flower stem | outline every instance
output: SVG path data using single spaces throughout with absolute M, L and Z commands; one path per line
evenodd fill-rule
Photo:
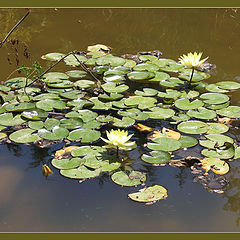
M 189 82 L 189 88 L 191 88 L 191 84 L 194 72 L 194 68 L 193 66 L 192 70 Z
M 116 151 L 117 154 L 117 158 L 119 158 L 119 147 L 117 145 L 117 153 Z

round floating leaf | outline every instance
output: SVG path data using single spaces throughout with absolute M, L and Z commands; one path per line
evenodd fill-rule
M 60 170 L 60 174 L 66 177 L 74 179 L 81 179 L 94 178 L 100 175 L 101 171 L 101 169 L 90 170 L 90 169 L 84 166 L 80 166 L 80 167 L 73 169 L 66 169 Z
M 124 76 L 125 74 L 125 72 L 120 70 L 114 69 L 110 69 L 104 72 L 104 77 L 111 76 L 116 76 L 114 75 L 120 76 Z
M 172 72 L 176 72 L 175 73 L 180 71 L 184 68 L 183 65 L 177 63 L 172 61 L 169 61 L 168 64 L 167 64 L 164 66 L 159 68 L 163 71 Z M 152 62 L 155 64 L 158 62 L 156 61 Z
M 240 107 L 238 106 L 228 106 L 230 107 L 223 108 L 219 110 L 215 111 L 217 112 L 217 114 L 227 117 L 232 118 L 240 118 Z
M 62 53 L 49 53 L 44 55 L 41 57 L 41 58 L 45 60 L 53 61 L 57 61 L 64 57 L 66 55 Z
M 229 97 L 227 95 L 219 93 L 205 93 L 201 95 L 200 96 L 200 97 L 204 103 L 209 104 L 221 104 L 226 103 L 229 99 Z
M 93 129 L 97 128 L 101 126 L 101 123 L 96 120 L 93 120 L 88 122 L 83 124 L 81 128 L 88 129 Z
M 174 77 L 170 77 L 172 78 L 162 80 L 158 83 L 161 83 L 159 84 L 165 87 L 171 88 L 182 87 L 184 86 L 184 81 L 180 80 L 181 79 Z
M 146 80 L 154 77 L 156 75 L 150 72 L 142 71 L 134 71 L 127 74 L 127 75 L 130 80 L 137 80 L 135 81 L 142 80 Z
M 226 103 L 214 105 L 215 104 L 205 104 L 204 106 L 209 109 L 214 110 L 221 110 L 219 109 L 227 108 L 229 106 L 229 102 L 226 102 Z
M 7 134 L 2 132 L 0 132 L 0 139 L 2 139 L 8 136 L 7 135 Z
M 135 96 L 127 98 L 124 102 L 125 105 L 130 106 L 136 106 L 141 109 L 145 109 L 153 107 L 157 101 L 155 98 L 151 97 Z
M 158 90 L 150 88 L 143 88 L 143 91 L 136 90 L 134 93 L 137 95 L 142 96 L 146 96 L 144 97 L 150 96 L 154 96 L 158 94 Z
M 30 79 L 28 79 L 24 77 L 16 77 L 18 78 L 13 78 L 6 81 L 5 84 L 6 86 L 11 88 L 14 89 L 23 88 L 27 85 L 31 83 L 33 81 Z
M 148 143 L 147 146 L 149 149 L 159 151 L 167 151 L 165 152 L 173 151 L 177 150 L 181 148 L 181 144 L 178 140 L 168 137 L 157 137 L 159 138 L 155 138 L 152 140 L 156 143 Z
M 216 117 L 217 115 L 215 111 L 211 110 L 209 110 L 203 107 L 199 107 L 198 109 L 194 110 L 190 110 L 187 112 L 187 116 L 188 115 L 193 118 L 204 119 L 212 119 Z
M 240 147 L 236 147 L 235 145 L 235 152 L 234 159 L 239 159 L 240 157 Z
M 158 92 L 158 97 L 164 98 L 177 99 L 181 94 L 179 91 L 171 89 L 166 89 L 166 92 Z
M 152 151 L 151 150 L 150 155 L 144 154 L 142 155 L 141 159 L 145 162 L 153 164 L 163 164 L 168 163 L 171 158 L 171 156 L 168 152 L 162 151 Z
M 114 117 L 109 115 L 105 116 L 106 115 L 99 115 L 96 119 L 97 121 L 102 122 L 112 122 L 114 119 Z
M 99 139 L 101 135 L 102 134 L 98 131 L 89 129 L 77 129 L 69 133 L 68 139 L 71 141 L 74 141 L 79 140 L 83 143 L 88 143 L 93 142 Z
M 152 61 L 158 60 L 157 59 L 157 57 L 152 55 L 142 55 L 138 58 L 142 61 L 149 61 L 147 60 Z
M 79 80 L 75 82 L 74 83 L 75 88 L 76 87 L 83 88 L 87 88 L 91 87 L 96 83 L 94 81 L 88 80 Z
M 179 140 L 180 144 L 181 142 L 181 147 L 184 148 L 189 148 L 194 146 L 198 144 L 198 140 L 193 137 L 189 136 L 181 136 L 181 138 Z
M 210 135 L 205 135 L 206 138 L 212 141 L 219 143 L 221 145 L 222 145 L 226 142 L 234 144 L 232 143 L 234 142 L 233 139 L 231 137 L 220 134 L 208 134 Z
M 32 120 L 40 120 L 47 117 L 48 115 L 48 113 L 42 110 L 38 109 L 31 109 L 23 111 L 21 115 L 26 118 Z
M 129 86 L 128 86 L 124 84 L 117 85 L 117 84 L 113 82 L 109 82 L 107 83 L 101 85 L 101 86 L 104 90 L 105 91 L 109 93 L 118 93 L 123 92 L 129 89 Z
M 47 86 L 50 88 L 63 89 L 68 88 L 72 88 L 74 86 L 73 82 L 67 80 L 63 80 L 63 81 L 55 83 L 47 83 Z
M 41 139 L 37 134 L 33 134 L 34 131 L 35 133 L 35 130 L 27 128 L 28 129 L 22 129 L 14 132 L 9 136 L 10 140 L 11 140 L 17 143 L 29 143 L 40 140 Z
M 133 171 L 128 175 L 124 172 L 122 171 L 121 171 L 114 173 L 111 177 L 112 181 L 117 184 L 123 186 L 136 186 L 141 184 L 145 182 L 146 181 L 146 177 L 145 174 L 138 171 Z
M 97 113 L 90 110 L 78 110 L 77 112 L 73 111 L 66 114 L 65 117 L 70 118 L 80 118 L 84 121 L 82 122 L 88 122 L 94 120 L 98 115 Z
M 64 80 L 68 80 L 69 78 L 69 76 L 64 73 L 58 72 L 51 72 L 47 73 L 43 75 L 43 79 L 42 81 L 49 83 L 55 83 L 62 82 Z
M 149 118 L 149 115 L 146 113 L 142 112 L 138 109 L 134 108 L 130 109 L 129 109 L 125 111 L 121 110 L 118 111 L 118 114 L 125 117 L 129 117 L 140 121 L 145 120 Z
M 114 93 L 109 94 L 111 95 L 104 94 L 100 94 L 98 97 L 99 99 L 107 101 L 114 101 L 122 99 L 124 96 L 125 95 Z
M 70 70 L 72 71 L 67 71 L 66 73 L 69 77 L 74 78 L 82 78 L 86 76 L 87 74 L 87 72 L 80 70 Z
M 74 99 L 79 99 L 83 97 L 84 95 L 81 91 L 77 90 L 68 90 L 70 91 L 66 91 L 59 94 L 61 97 L 73 100 Z
M 93 104 L 94 102 L 94 107 L 93 105 L 92 109 L 103 110 L 107 110 L 111 108 L 112 104 L 112 102 L 104 102 L 100 101 L 97 97 L 93 97 L 89 99 Z
M 207 134 L 218 134 L 227 132 L 229 129 L 229 127 L 224 124 L 218 123 L 207 123 L 209 128 L 209 131 L 208 129 Z
M 93 68 L 93 72 L 94 72 L 100 75 L 104 73 L 105 71 L 109 70 L 109 66 L 96 66 Z
M 191 101 L 187 98 L 183 98 L 176 100 L 174 104 L 176 107 L 182 110 L 187 110 L 196 109 L 203 106 L 204 104 L 203 102 L 197 99 L 198 100 L 194 100 L 190 102 Z
M 14 102 L 16 103 L 11 103 L 4 106 L 6 110 L 6 111 L 13 112 L 20 112 L 25 110 L 30 109 L 35 107 L 35 104 L 34 103 L 22 102 L 24 103 Z
M 139 192 L 128 194 L 128 197 L 134 201 L 141 202 L 145 202 L 145 203 L 158 201 L 162 199 L 166 199 L 168 195 L 167 194 L 167 189 L 159 185 L 155 185 L 153 186 L 139 190 Z
M 0 125 L 7 126 L 12 126 L 19 125 L 27 121 L 23 119 L 20 114 L 19 114 L 14 117 L 12 113 L 2 113 L 4 114 L 0 114 Z
M 44 99 L 46 100 L 42 100 L 36 103 L 36 107 L 45 111 L 51 111 L 55 108 L 56 109 L 64 109 L 66 106 L 64 102 L 60 100 L 50 99 Z
M 83 126 L 83 122 L 82 119 L 78 118 L 67 118 L 69 119 L 64 118 L 66 119 L 61 119 L 60 122 L 61 127 L 67 128 L 68 129 L 72 129 L 79 128 Z
M 38 135 L 42 138 L 49 140 L 54 140 L 52 141 L 63 139 L 67 137 L 69 133 L 69 131 L 65 128 L 57 126 L 55 126 L 51 129 L 53 130 L 42 129 L 38 130 Z
M 71 151 L 71 155 L 74 157 L 83 157 L 88 155 L 91 156 L 98 156 L 98 157 L 102 156 L 105 151 L 106 153 L 106 149 L 102 147 L 96 146 L 82 146 L 75 148 Z
M 181 91 L 181 98 L 194 98 L 199 96 L 199 92 L 192 90 L 188 91 L 184 90 L 185 91 Z
M 208 130 L 208 125 L 206 123 L 199 121 L 185 121 L 187 122 L 183 122 L 178 125 L 177 128 L 179 131 L 189 134 L 202 134 L 207 132 Z
M 84 64 L 88 66 L 95 66 L 96 64 L 96 60 L 98 59 L 94 58 L 91 58 L 87 60 Z M 94 53 L 92 56 L 92 57 L 96 57 Z
M 29 121 L 28 124 L 29 128 L 36 130 L 38 130 L 44 127 L 44 123 L 41 121 Z
M 78 55 L 75 54 L 74 56 L 72 55 L 67 56 L 64 60 L 65 64 L 69 66 L 78 66 L 82 63 L 79 62 L 86 62 L 87 60 L 88 59 L 84 56 Z
M 209 84 L 206 88 L 207 91 L 211 92 L 220 93 L 225 93 L 229 91 L 221 88 L 216 84 Z
M 231 90 L 235 90 L 240 88 L 240 83 L 235 82 L 231 81 L 221 81 L 223 82 L 219 82 L 215 84 L 222 89 Z
M 96 45 L 88 46 L 87 51 L 94 52 L 102 51 L 103 50 L 107 51 L 111 50 L 111 48 L 105 45 L 101 44 L 94 44 Z
M 135 71 L 150 71 L 152 72 L 157 71 L 159 70 L 159 66 L 156 65 L 151 63 L 140 63 L 142 64 L 138 64 L 132 69 Z
M 48 130 L 52 130 L 55 126 L 59 126 L 60 125 L 60 121 L 57 119 L 53 118 L 50 118 L 46 119 L 46 120 L 44 124 L 45 128 Z
M 126 60 L 120 57 L 117 57 L 110 54 L 103 56 L 97 59 L 96 63 L 98 64 L 96 65 L 109 65 L 113 67 L 117 66 L 121 66 L 125 64 Z
M 174 116 L 175 112 L 174 110 L 168 108 L 168 109 L 158 107 L 150 108 L 151 112 L 150 111 L 144 112 L 148 114 L 150 118 L 155 119 L 166 119 L 171 117 Z
M 123 127 L 123 128 L 132 126 L 135 122 L 135 120 L 129 117 L 123 117 L 122 119 L 114 118 L 113 121 L 113 126 L 119 127 Z
M 48 99 L 60 99 L 59 95 L 55 93 L 44 93 L 33 97 L 34 102 L 35 101 L 38 101 Z
M 212 170 L 214 173 L 222 175 L 227 173 L 229 170 L 229 166 L 226 162 L 221 160 L 218 158 L 204 158 L 202 161 L 201 159 L 202 167 L 207 173 L 210 170 Z
M 106 82 L 114 82 L 119 83 L 125 81 L 125 77 L 121 75 L 109 75 L 104 77 L 103 76 L 103 80 Z
M 233 144 L 226 142 L 223 147 L 219 148 L 216 150 L 205 149 L 201 151 L 201 154 L 207 157 L 212 158 L 228 159 L 233 158 L 235 154 L 235 150 Z
M 164 81 L 170 79 L 170 75 L 166 73 L 162 72 L 155 72 L 155 76 L 152 78 L 148 80 L 151 82 L 157 82 Z
M 210 75 L 206 73 L 202 72 L 199 72 L 195 70 L 192 78 L 192 81 L 195 82 L 201 81 L 210 77 Z M 182 71 L 181 72 L 178 77 L 181 79 L 183 79 L 188 81 L 190 80 L 191 72 L 192 74 L 192 69 L 185 69 Z
M 52 162 L 51 162 L 54 167 L 58 169 L 71 169 L 76 168 L 83 164 L 85 161 L 85 159 L 81 158 L 74 158 L 70 159 L 53 159 Z
M 180 113 L 176 116 L 173 116 L 172 119 L 178 122 L 183 121 L 187 121 L 191 118 L 187 115 L 182 113 Z

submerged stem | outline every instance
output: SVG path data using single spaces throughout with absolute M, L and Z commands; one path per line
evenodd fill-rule
M 189 88 L 191 88 L 191 84 L 194 72 L 194 68 L 193 66 L 192 70 L 189 82 Z

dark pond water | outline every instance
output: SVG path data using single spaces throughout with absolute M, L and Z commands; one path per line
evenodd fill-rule
M 52 231 L 101 232 L 124 231 L 131 232 L 152 231 L 156 232 L 233 231 L 239 231 L 240 209 L 240 165 L 238 161 L 231 162 L 231 170 L 226 177 L 231 181 L 224 194 L 211 193 L 204 189 L 201 184 L 193 182 L 193 176 L 188 168 L 160 167 L 151 167 L 137 160 L 133 167 L 147 172 L 147 185 L 160 184 L 168 189 L 169 195 L 166 200 L 148 206 L 131 201 L 127 198 L 127 194 L 137 190 L 133 188 L 121 188 L 115 184 L 106 176 L 80 183 L 63 177 L 53 168 L 54 174 L 46 180 L 42 175 L 41 168 L 42 163 L 50 160 L 53 152 L 63 146 L 59 144 L 49 149 L 40 149 L 34 146 L 27 146 L 15 144 L 1 144 L 0 149 L 0 231 L 12 232 L 17 231 Z M 213 83 L 218 81 L 227 80 L 240 81 L 239 62 L 240 46 L 239 42 L 240 32 L 240 17 L 239 10 L 226 9 L 145 9 L 33 9 L 30 15 L 12 36 L 24 42 L 30 47 L 31 59 L 24 60 L 20 51 L 20 64 L 30 65 L 31 61 L 39 60 L 44 67 L 49 64 L 40 59 L 40 56 L 49 52 L 68 52 L 72 50 L 85 50 L 88 45 L 100 43 L 113 47 L 113 54 L 119 55 L 127 53 L 135 53 L 139 51 L 160 49 L 163 53 L 163 57 L 177 59 L 181 55 L 190 51 L 203 51 L 205 56 L 209 56 L 209 61 L 217 65 L 214 75 L 207 81 Z M 2 40 L 10 29 L 25 13 L 25 9 L 0 9 L 0 36 Z M 12 65 L 7 60 L 7 53 L 14 53 L 11 49 L 5 47 L 0 50 L 1 80 L 5 80 L 16 67 L 13 54 L 10 55 Z M 236 91 L 232 96 L 232 105 L 240 105 L 240 92 Z M 238 140 L 240 136 L 240 131 L 236 129 L 230 133 Z M 141 152 L 135 151 L 129 158 L 138 159 Z M 58 66 L 55 70 L 62 70 L 64 66 Z

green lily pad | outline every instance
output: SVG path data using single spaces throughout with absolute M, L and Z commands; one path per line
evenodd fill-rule
M 209 109 L 214 110 L 218 110 L 226 108 L 229 106 L 229 102 L 225 102 L 227 103 L 219 104 L 215 104 L 217 105 L 211 104 L 206 104 L 206 102 L 204 106 Z
M 109 65 L 113 67 L 120 66 L 124 65 L 126 61 L 124 58 L 114 56 L 110 54 L 103 56 L 97 59 L 96 63 L 98 64 L 96 65 Z
M 152 140 L 156 143 L 148 143 L 147 146 L 149 149 L 159 151 L 167 151 L 165 152 L 173 151 L 177 150 L 181 148 L 181 144 L 178 140 L 168 137 L 157 137 L 159 138 L 155 138 Z
M 84 163 L 85 161 L 85 159 L 81 158 L 72 158 L 70 159 L 53 159 L 51 162 L 54 167 L 58 169 L 73 169 L 78 167 Z
M 159 84 L 165 87 L 172 88 L 183 87 L 184 85 L 184 81 L 180 80 L 181 79 L 174 77 L 173 77 L 163 80 L 160 81 Z
M 55 53 L 49 53 L 42 56 L 41 58 L 45 60 L 53 61 L 57 61 L 64 57 L 66 55 L 62 53 L 57 53 L 53 52 Z
M 87 50 L 91 52 L 95 52 L 102 51 L 103 50 L 108 51 L 111 49 L 107 46 L 102 44 L 94 44 L 96 45 L 88 46 Z
M 225 108 L 223 108 L 221 109 L 216 111 L 219 115 L 231 118 L 240 118 L 240 107 L 238 106 L 229 106 Z
M 45 111 L 52 111 L 54 109 L 63 109 L 67 106 L 66 105 L 63 101 L 59 100 L 51 99 L 44 99 L 46 100 L 41 100 L 36 103 L 36 107 Z
M 139 63 L 141 64 L 137 64 L 133 69 L 135 71 L 147 71 L 154 72 L 159 70 L 159 66 L 156 65 L 151 63 Z
M 227 102 L 228 100 L 229 102 L 229 97 L 227 95 L 220 93 L 205 93 L 201 95 L 200 96 L 200 97 L 204 103 L 209 104 L 222 104 Z
M 64 89 L 68 88 L 72 88 L 74 86 L 73 82 L 67 80 L 63 80 L 63 81 L 55 83 L 47 83 L 47 86 L 50 88 Z
M 216 84 L 209 84 L 206 88 L 207 91 L 211 92 L 220 93 L 225 93 L 229 91 L 221 88 Z
M 36 130 L 38 130 L 44 127 L 44 123 L 41 121 L 29 121 L 28 124 L 29 128 Z
M 172 117 L 172 119 L 178 122 L 183 121 L 187 121 L 191 118 L 187 115 L 182 113 L 180 113 L 177 115 Z
M 217 115 L 215 111 L 211 110 L 209 110 L 203 107 L 199 107 L 198 109 L 194 110 L 190 110 L 187 112 L 187 116 L 188 115 L 193 118 L 203 119 L 207 120 L 208 119 L 212 119 L 216 117 Z
M 137 120 L 141 121 L 145 120 L 149 118 L 149 115 L 147 113 L 143 112 L 138 109 L 134 108 L 130 109 L 129 109 L 125 111 L 121 110 L 118 111 L 118 114 L 125 117 L 129 117 L 134 119 Z
M 48 118 L 44 123 L 44 127 L 48 130 L 52 130 L 55 126 L 59 126 L 60 125 L 60 121 L 58 119 L 52 118 Z
M 142 61 L 150 61 L 150 62 L 154 61 L 158 59 L 156 56 L 150 55 L 143 55 L 139 56 L 139 59 Z
M 235 154 L 235 152 L 234 145 L 230 143 L 226 142 L 223 147 L 216 149 L 218 150 L 205 149 L 201 151 L 201 154 L 207 157 L 211 158 L 228 159 L 233 158 Z
M 93 142 L 99 139 L 101 135 L 102 134 L 98 131 L 89 129 L 77 129 L 70 132 L 68 138 L 70 141 L 74 141 L 79 140 L 83 143 L 88 143 Z
M 88 155 L 89 156 L 98 156 L 98 157 L 102 156 L 103 153 L 107 150 L 99 146 L 81 146 L 76 148 L 75 148 L 71 151 L 71 155 L 74 157 L 84 157 Z
M 80 166 L 80 167 L 73 169 L 64 169 L 60 170 L 60 174 L 66 177 L 74 179 L 81 179 L 94 178 L 99 176 L 101 172 L 101 169 L 90 170 L 90 169 L 84 166 Z
M 209 128 L 209 131 L 208 129 L 207 134 L 218 134 L 227 132 L 229 129 L 229 127 L 224 124 L 218 123 L 207 123 Z
M 234 142 L 232 138 L 228 136 L 220 134 L 208 134 L 210 135 L 205 135 L 206 138 L 212 141 L 214 141 L 222 145 L 226 142 L 234 144 L 232 143 Z
M 164 66 L 159 68 L 163 71 L 170 72 L 174 72 L 176 73 L 182 70 L 183 69 L 183 65 L 177 63 L 172 61 L 169 61 L 168 64 L 167 64 Z M 152 62 L 155 64 L 156 64 L 157 61 Z M 159 58 L 158 62 L 160 60 Z
M 240 157 L 240 147 L 236 147 L 235 145 L 235 152 L 234 159 L 239 159 Z
M 72 71 L 67 71 L 66 73 L 69 77 L 74 78 L 80 79 L 81 78 L 85 77 L 87 74 L 87 72 L 80 70 L 70 70 Z
M 79 98 L 73 100 L 72 101 L 68 101 L 67 104 L 67 106 L 74 106 L 74 108 L 72 110 L 76 111 L 81 110 L 84 108 L 89 108 L 95 105 L 94 104 L 94 103 L 88 100 L 83 99 Z
M 119 83 L 125 81 L 125 77 L 121 75 L 109 75 L 104 77 L 103 76 L 103 80 L 106 82 L 114 82 Z
M 93 121 L 90 121 L 86 123 L 83 124 L 81 128 L 88 129 L 93 129 L 97 128 L 101 126 L 101 123 L 100 122 L 96 120 L 91 120 Z
M 108 122 L 108 123 L 113 121 L 114 119 L 114 117 L 110 115 L 104 116 L 106 115 L 99 115 L 96 119 L 97 121 L 102 122 Z
M 50 72 L 45 74 L 44 73 L 42 81 L 48 83 L 58 83 L 63 81 L 64 80 L 68 80 L 69 78 L 69 76 L 64 73 L 58 72 Z
M 181 148 L 189 148 L 194 146 L 198 144 L 198 140 L 196 138 L 189 136 L 181 136 L 179 140 L 179 141 L 181 144 Z
M 130 80 L 134 80 L 136 81 L 143 80 L 147 80 L 154 77 L 156 75 L 151 72 L 145 71 L 134 71 L 127 74 L 127 75 Z
M 97 97 L 100 99 L 106 101 L 116 101 L 121 99 L 125 96 L 124 95 L 115 93 L 110 93 L 110 95 L 105 94 L 101 94 Z
M 191 101 L 187 98 L 179 98 L 181 99 L 177 99 L 174 104 L 176 107 L 182 110 L 187 110 L 196 109 L 203 106 L 205 104 L 200 100 L 196 99 L 196 100 Z
M 94 105 L 92 108 L 93 109 L 102 110 L 106 110 L 110 109 L 112 105 L 112 101 L 108 102 L 103 102 L 98 99 L 98 97 L 93 97 L 89 99 Z
M 7 126 L 12 126 L 19 125 L 27 121 L 23 119 L 20 114 L 19 114 L 14 117 L 12 113 L 2 113 L 4 114 L 0 114 L 0 125 Z
M 60 93 L 59 96 L 64 97 L 62 98 L 72 99 L 70 100 L 78 99 L 82 98 L 84 95 L 81 91 L 77 90 L 68 90 L 70 91 L 65 91 Z
M 34 102 L 35 101 L 38 101 L 48 99 L 60 99 L 59 95 L 55 93 L 43 93 L 41 94 L 40 94 L 36 96 L 33 97 Z
M 159 185 L 155 185 L 153 186 L 139 190 L 139 192 L 128 194 L 128 196 L 131 200 L 139 202 L 143 202 L 145 203 L 158 201 L 162 199 L 166 199 L 168 195 L 167 194 L 167 190 L 163 187 Z
M 240 88 L 240 83 L 235 82 L 231 81 L 221 81 L 223 82 L 219 82 L 215 84 L 222 89 L 231 90 L 235 90 Z
M 48 130 L 44 128 L 43 129 L 39 129 L 38 131 L 38 135 L 42 138 L 49 140 L 54 140 L 52 141 L 63 139 L 67 137 L 69 133 L 69 131 L 65 128 L 59 126 L 55 126 L 51 129 L 53 130 Z
M 75 82 L 74 83 L 75 88 L 76 87 L 83 88 L 88 88 L 92 87 L 95 83 L 94 81 L 88 80 L 79 80 Z
M 212 170 L 214 173 L 224 175 L 222 174 L 226 174 L 229 170 L 230 169 L 228 163 L 219 159 L 220 158 L 205 158 L 200 162 L 203 164 L 202 167 L 207 172 L 210 170 Z
M 170 75 L 164 72 L 155 72 L 155 76 L 153 78 L 149 79 L 149 82 L 157 82 L 164 81 L 170 79 Z
M 159 93 L 158 92 L 156 89 L 148 88 L 143 88 L 143 91 L 137 90 L 133 93 L 139 96 L 144 96 L 146 97 L 151 96 L 155 96 Z
M 164 151 L 152 151 L 151 150 L 150 155 L 146 154 L 143 154 L 141 158 L 143 161 L 148 163 L 155 164 L 164 164 L 169 162 L 171 158 L 171 156 L 168 152 Z
M 133 171 L 128 175 L 124 172 L 123 171 L 119 171 L 115 173 L 111 176 L 112 181 L 117 184 L 123 186 L 127 186 L 131 187 L 132 186 L 136 186 L 141 184 L 145 182 L 146 181 L 146 177 L 145 174 L 138 171 Z
M 166 92 L 158 92 L 158 97 L 165 98 L 173 99 L 177 99 L 181 94 L 179 91 L 171 89 L 166 89 Z
M 48 115 L 48 113 L 42 110 L 38 109 L 31 109 L 23 111 L 21 115 L 22 115 L 22 117 L 32 120 L 40 120 L 47 117 Z
M 11 103 L 4 106 L 6 110 L 6 111 L 13 112 L 22 112 L 22 111 L 30 109 L 35 107 L 35 104 L 34 103 L 22 102 L 24 103 L 14 102 L 16 103 Z
M 145 111 L 147 112 L 144 112 L 148 114 L 150 118 L 155 119 L 166 119 L 174 116 L 175 112 L 174 110 L 168 108 L 168 109 L 157 107 L 155 107 L 150 109 L 152 111 Z
M 130 106 L 136 106 L 141 109 L 145 109 L 150 108 L 155 106 L 155 104 L 157 101 L 155 98 L 151 97 L 135 96 L 127 98 L 124 102 L 125 105 Z
M 187 122 L 183 122 L 178 125 L 177 128 L 179 131 L 189 134 L 202 134 L 207 132 L 208 130 L 208 125 L 206 123 L 199 121 L 185 121 Z
M 122 66 L 132 68 L 136 65 L 136 62 L 130 59 L 126 59 L 125 64 Z
M 29 143 L 40 140 L 41 138 L 36 134 L 32 134 L 36 131 L 35 130 L 27 128 L 28 129 L 23 129 L 16 131 L 11 134 L 10 134 L 9 138 L 14 142 L 19 143 Z
M 60 122 L 61 127 L 63 127 L 67 129 L 74 129 L 78 128 L 83 127 L 83 123 L 82 119 L 78 118 L 63 118 L 65 119 L 61 119 Z
M 181 91 L 181 98 L 190 98 L 188 99 L 193 98 L 194 98 L 199 96 L 199 92 L 197 91 L 192 90 L 188 91 L 184 90 L 185 91 Z
M 104 73 L 104 72 L 109 70 L 109 66 L 96 66 L 93 68 L 93 72 L 100 75 Z
M 24 87 L 32 82 L 32 80 L 30 79 L 28 79 L 24 77 L 16 77 L 18 78 L 13 78 L 6 81 L 5 84 L 6 86 L 11 88 L 12 89 L 24 88 Z
M 210 75 L 204 72 L 200 72 L 195 70 L 192 78 L 192 82 L 196 82 L 204 80 L 209 78 L 210 76 Z M 192 69 L 186 69 L 182 70 L 178 77 L 181 79 L 183 79 L 188 81 L 190 80 L 191 72 L 192 74 Z
M 101 86 L 104 90 L 105 91 L 109 93 L 120 93 L 125 91 L 129 89 L 129 86 L 128 86 L 124 84 L 117 85 L 116 83 L 112 82 L 108 82 L 106 83 L 101 85 Z
M 73 111 L 66 114 L 65 117 L 70 118 L 81 118 L 84 123 L 85 121 L 85 123 L 93 120 L 97 118 L 96 117 L 99 115 L 97 113 L 90 110 L 78 110 L 77 112 Z
M 122 119 L 114 118 L 113 121 L 113 126 L 119 127 L 123 127 L 123 128 L 132 126 L 133 124 L 134 126 L 135 120 L 129 117 L 123 117 Z
M 2 139 L 8 136 L 7 135 L 7 134 L 3 132 L 0 132 L 0 139 Z
M 83 62 L 83 63 L 87 61 L 87 58 L 84 56 L 79 55 L 75 54 L 75 56 L 71 55 L 67 56 L 64 60 L 65 64 L 69 66 L 78 66 L 81 64 L 78 62 Z

